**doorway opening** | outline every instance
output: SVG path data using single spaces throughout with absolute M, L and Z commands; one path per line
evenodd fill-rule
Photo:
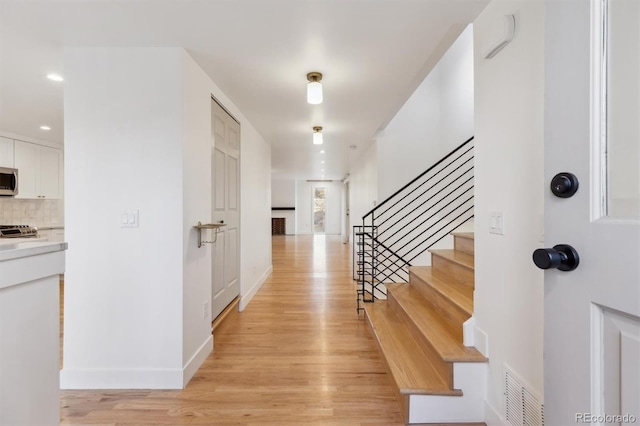
M 326 187 L 317 187 L 313 189 L 313 233 L 320 233 L 324 234 L 326 230 Z

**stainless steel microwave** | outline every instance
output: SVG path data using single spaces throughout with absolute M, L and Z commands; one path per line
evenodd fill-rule
M 0 196 L 14 196 L 18 194 L 18 169 L 0 167 Z

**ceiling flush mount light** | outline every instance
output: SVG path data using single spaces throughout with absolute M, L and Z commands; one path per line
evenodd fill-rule
M 307 79 L 309 82 L 307 86 L 307 102 L 310 104 L 322 104 L 323 100 L 322 84 L 320 82 L 322 79 L 322 74 L 318 72 L 311 72 L 307 74 Z
M 323 144 L 322 126 L 314 126 L 313 129 L 313 144 L 315 145 L 319 145 Z
M 57 74 L 51 73 L 49 74 L 47 74 L 47 78 L 51 80 L 56 82 L 60 82 L 64 81 L 63 77 Z
M 42 125 L 41 127 L 40 125 L 40 129 L 44 131 L 48 131 L 51 130 L 51 127 L 46 125 Z

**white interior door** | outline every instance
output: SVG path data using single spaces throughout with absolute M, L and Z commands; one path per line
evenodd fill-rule
M 240 164 L 240 126 L 216 101 L 212 99 L 212 200 L 212 223 L 225 224 L 218 233 L 216 242 L 212 249 L 212 318 L 217 317 L 228 304 L 239 294 L 240 286 L 239 278 L 240 210 L 240 184 L 239 180 Z
M 550 269 L 545 272 L 545 331 L 544 342 L 545 420 L 548 425 L 622 423 L 640 420 L 640 231 L 638 216 L 638 172 L 640 161 L 639 119 L 640 87 L 640 3 L 636 0 L 584 0 L 580 1 L 546 0 L 545 184 L 545 247 L 568 243 L 576 249 L 580 258 L 577 270 L 566 272 Z M 550 180 L 559 172 L 572 172 L 579 180 L 578 192 L 570 198 L 555 197 L 549 189 Z

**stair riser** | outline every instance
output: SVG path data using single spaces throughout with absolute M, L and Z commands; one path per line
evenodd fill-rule
M 466 267 L 439 256 L 432 254 L 432 267 L 451 276 L 459 283 L 474 287 L 474 271 Z
M 474 240 L 469 238 L 465 238 L 458 236 L 454 236 L 454 249 L 460 251 L 473 255 L 474 255 Z
M 450 388 L 453 386 L 453 371 L 451 363 L 443 361 L 427 338 L 423 335 L 412 320 L 407 315 L 403 308 L 393 296 L 393 293 L 389 293 L 387 301 L 399 317 L 403 319 L 409 327 L 412 335 L 420 344 L 425 353 L 429 356 L 432 364 L 436 369 L 440 377 L 441 377 L 448 383 Z
M 454 363 L 455 387 L 464 391 L 463 398 L 420 395 L 411 395 L 409 403 L 409 424 L 432 424 L 455 423 L 477 423 L 484 424 L 485 417 L 486 383 L 487 368 L 486 364 L 470 363 Z
M 437 291 L 426 282 L 413 274 L 410 274 L 410 285 L 414 286 L 431 304 L 435 306 L 442 315 L 451 325 L 456 332 L 456 337 L 462 339 L 462 325 L 472 314 L 465 311 L 465 310 L 454 303 L 448 298 Z

